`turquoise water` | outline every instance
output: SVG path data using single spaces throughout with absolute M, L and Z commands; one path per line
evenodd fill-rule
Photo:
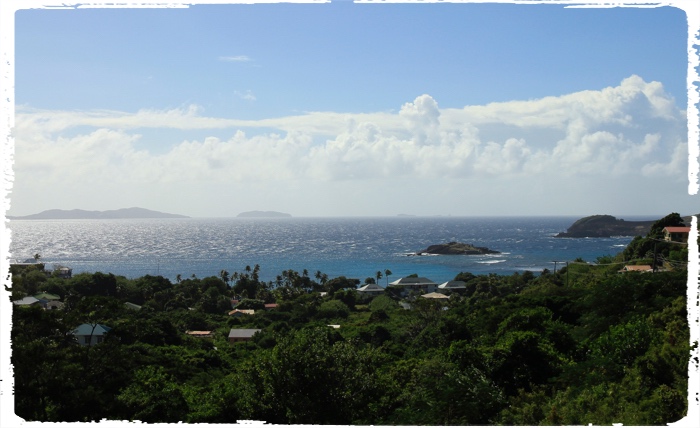
M 12 234 L 10 250 L 12 259 L 27 259 L 38 253 L 50 268 L 53 264 L 71 267 L 74 273 L 102 271 L 133 278 L 147 274 L 160 275 L 174 280 L 178 274 L 185 278 L 218 275 L 221 270 L 242 272 L 246 266 L 260 265 L 262 280 L 272 280 L 284 270 L 323 272 L 331 278 L 342 275 L 363 280 L 387 269 L 392 271 L 389 281 L 415 273 L 438 282 L 450 280 L 460 272 L 509 274 L 529 270 L 536 273 L 545 268 L 552 270 L 556 260 L 558 269 L 568 260 L 579 258 L 593 262 L 600 256 L 618 253 L 631 241 L 631 237 L 572 239 L 553 238 L 555 234 L 566 230 L 578 217 L 398 217 L 392 218 L 179 219 L 100 220 L 14 220 L 9 223 Z M 502 254 L 479 256 L 412 256 L 429 245 L 457 241 L 490 248 Z M 379 283 L 386 285 L 384 277 Z

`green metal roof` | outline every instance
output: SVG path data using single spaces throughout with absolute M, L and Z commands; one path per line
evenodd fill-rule
M 51 300 L 59 300 L 61 299 L 60 296 L 44 292 L 40 293 L 33 296 L 38 299 Z

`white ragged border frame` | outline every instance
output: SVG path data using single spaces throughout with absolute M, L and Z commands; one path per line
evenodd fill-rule
M 0 328 L 0 427 L 41 426 L 48 425 L 34 422 L 25 422 L 14 414 L 13 379 L 10 363 L 11 348 L 10 337 L 12 305 L 10 301 L 9 251 L 11 237 L 5 216 L 10 207 L 10 194 L 13 182 L 14 126 L 14 44 L 15 12 L 24 9 L 45 8 L 49 9 L 98 8 L 185 8 L 197 4 L 280 3 L 276 0 L 210 0 L 143 2 L 134 1 L 98 2 L 62 2 L 54 0 L 0 0 L 0 115 L 0 161 L 3 223 L 0 232 Z M 558 4 L 573 8 L 641 7 L 648 8 L 670 6 L 685 10 L 688 21 L 688 68 L 687 77 L 688 99 L 687 113 L 688 121 L 688 194 L 697 196 L 700 189 L 700 48 L 700 0 L 637 1 L 543 0 L 488 0 L 488 3 L 539 4 Z M 670 425 L 681 427 L 700 427 L 700 275 L 700 262 L 698 246 L 698 217 L 693 217 L 689 243 L 688 286 L 688 320 L 690 324 L 691 350 L 689 369 L 688 416 Z M 414 0 L 355 0 L 356 3 L 465 3 L 483 3 L 487 0 L 452 0 L 448 1 Z M 285 0 L 285 3 L 326 3 L 332 0 Z M 121 421 L 101 421 L 100 426 L 125 426 Z M 239 421 L 243 425 L 260 424 L 254 421 Z

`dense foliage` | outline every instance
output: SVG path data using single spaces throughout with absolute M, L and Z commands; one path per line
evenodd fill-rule
M 514 274 L 510 276 L 459 274 L 468 287 L 445 300 L 413 299 L 406 310 L 394 295 L 383 294 L 367 302 L 355 290 L 360 281 L 287 270 L 270 283 L 260 282 L 258 266 L 237 273 L 172 281 L 155 275 L 132 279 L 102 273 L 80 274 L 68 279 L 49 277 L 32 268 L 14 272 L 13 300 L 41 291 L 59 295 L 66 306 L 60 310 L 16 307 L 13 313 L 12 362 L 14 366 L 16 413 L 27 420 L 46 421 L 137 420 L 149 422 L 227 423 L 253 419 L 282 424 L 501 425 L 667 424 L 684 417 L 687 407 L 687 370 L 690 351 L 686 306 L 686 269 L 649 273 L 618 273 L 623 255 L 604 257 L 598 265 L 572 263 L 557 272 Z M 111 329 L 103 342 L 93 346 L 80 346 L 71 332 L 81 323 L 108 325 Z M 230 344 L 226 338 L 231 328 L 261 328 L 250 342 Z M 256 309 L 255 315 L 228 316 L 234 298 L 241 309 Z M 196 338 L 184 333 L 193 330 L 213 331 L 213 338 Z M 274 309 L 265 310 L 265 304 L 278 303 Z

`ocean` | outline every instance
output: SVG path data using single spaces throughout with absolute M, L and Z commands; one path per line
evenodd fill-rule
M 38 253 L 48 268 L 59 265 L 73 268 L 73 274 L 84 272 L 103 272 L 135 278 L 145 275 L 161 275 L 173 281 L 179 274 L 182 278 L 216 276 L 222 271 L 243 272 L 247 266 L 260 265 L 260 278 L 269 282 L 285 270 L 308 271 L 312 277 L 319 270 L 330 278 L 341 276 L 363 280 L 387 269 L 392 272 L 389 282 L 411 274 L 417 274 L 439 283 L 453 279 L 459 272 L 507 274 L 529 270 L 536 274 L 545 269 L 553 270 L 576 258 L 595 263 L 597 257 L 618 254 L 633 237 L 589 238 L 555 238 L 556 233 L 566 230 L 578 217 L 370 217 L 364 218 L 211 218 L 88 220 L 10 220 L 9 225 L 11 232 L 10 254 L 12 261 L 29 259 Z M 500 255 L 418 256 L 413 254 L 431 245 L 452 242 L 461 242 L 500 251 Z M 385 286 L 388 279 L 382 278 L 379 283 Z

